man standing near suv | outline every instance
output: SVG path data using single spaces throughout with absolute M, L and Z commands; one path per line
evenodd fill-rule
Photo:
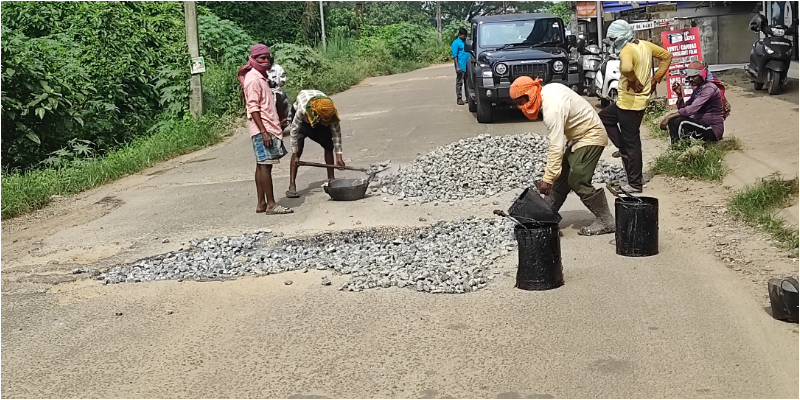
M 611 52 L 620 55 L 620 76 L 617 102 L 610 105 L 600 112 L 599 116 L 607 132 L 609 138 L 619 150 L 627 176 L 628 183 L 621 188 L 626 192 L 641 193 L 644 185 L 642 171 L 643 166 L 640 133 L 640 126 L 652 92 L 665 75 L 672 59 L 671 53 L 661 47 L 647 41 L 634 40 L 634 32 L 625 20 L 616 20 L 608 28 L 607 37 L 611 42 Z M 659 67 L 654 76 L 652 72 L 653 57 L 659 60 Z
M 456 83 L 457 105 L 465 105 L 462 95 L 465 77 L 466 64 L 471 56 L 468 52 L 465 51 L 465 41 L 467 36 L 467 32 L 465 28 L 459 28 L 458 37 L 452 42 L 451 49 L 456 72 Z

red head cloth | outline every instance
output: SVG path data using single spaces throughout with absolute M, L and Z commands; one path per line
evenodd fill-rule
M 512 84 L 510 88 L 510 95 L 512 99 L 516 99 L 524 95 L 528 95 L 528 102 L 524 105 L 519 107 L 528 119 L 533 120 L 538 119 L 538 114 L 541 107 L 542 98 L 541 97 L 541 79 L 537 78 L 535 80 L 527 76 L 523 76 L 516 79 Z
M 707 79 L 707 67 L 704 63 L 697 61 L 692 61 L 687 67 L 687 77 L 691 77 L 699 75 L 705 80 Z
M 240 68 L 237 74 L 237 77 L 241 84 L 244 85 L 244 77 L 251 69 L 255 69 L 268 79 L 268 74 L 267 72 L 270 67 L 270 63 L 262 64 L 258 63 L 254 60 L 257 56 L 270 53 L 269 47 L 263 44 L 256 44 L 251 47 L 250 56 L 247 64 Z

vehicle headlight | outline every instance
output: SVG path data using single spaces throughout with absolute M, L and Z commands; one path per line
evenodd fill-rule
M 502 63 L 499 63 L 495 65 L 494 70 L 496 74 L 502 76 L 506 74 L 508 70 L 507 65 Z
M 773 54 L 774 52 L 774 50 L 768 46 L 766 44 L 764 47 L 767 54 Z
M 785 33 L 784 29 L 780 28 L 772 28 L 772 33 L 776 36 L 783 36 Z
M 484 77 L 492 77 L 493 75 L 491 70 L 487 69 L 485 70 L 483 70 L 482 75 Z
M 563 71 L 564 67 L 564 63 L 562 61 L 558 60 L 553 63 L 553 68 L 555 72 L 559 72 Z
M 597 65 L 598 61 L 597 60 L 589 59 L 584 59 L 583 62 L 583 69 L 586 70 L 593 70 L 597 69 Z

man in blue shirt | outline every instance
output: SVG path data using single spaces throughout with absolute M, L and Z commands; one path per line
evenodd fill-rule
M 451 50 L 457 76 L 456 79 L 456 84 L 457 104 L 461 106 L 465 104 L 462 98 L 462 92 L 465 76 L 466 64 L 471 55 L 465 51 L 464 41 L 467 36 L 467 30 L 459 27 L 458 36 L 452 43 Z

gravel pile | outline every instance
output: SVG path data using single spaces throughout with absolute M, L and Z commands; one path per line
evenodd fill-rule
M 502 136 L 492 136 L 487 133 L 440 147 L 429 153 L 418 157 L 407 166 L 400 167 L 397 173 L 378 178 L 375 186 L 384 185 L 380 190 L 402 199 L 411 198 L 421 202 L 458 200 L 478 196 L 490 197 L 500 192 L 529 187 L 543 176 L 547 158 L 548 142 L 543 136 L 536 134 L 525 134 Z M 592 183 L 600 183 L 616 181 L 625 176 L 623 167 L 618 164 L 609 164 L 601 159 L 597 165 Z M 386 166 L 385 162 L 371 166 L 373 170 L 378 170 Z M 370 193 L 377 193 L 379 189 L 373 188 Z
M 341 286 L 339 290 L 360 291 L 372 288 L 409 287 L 415 290 L 434 293 L 464 293 L 484 288 L 493 277 L 488 270 L 495 260 L 516 249 L 516 242 L 513 237 L 512 223 L 502 220 L 470 217 L 449 222 L 441 221 L 431 226 L 419 228 L 377 228 L 326 233 L 306 238 L 272 239 L 275 235 L 268 231 L 258 231 L 251 235 L 193 240 L 189 249 L 182 252 L 172 252 L 140 260 L 128 266 L 115 268 L 97 277 L 106 284 L 155 280 L 201 280 L 232 279 L 239 276 L 276 274 L 286 271 L 315 269 L 350 275 L 350 279 Z

